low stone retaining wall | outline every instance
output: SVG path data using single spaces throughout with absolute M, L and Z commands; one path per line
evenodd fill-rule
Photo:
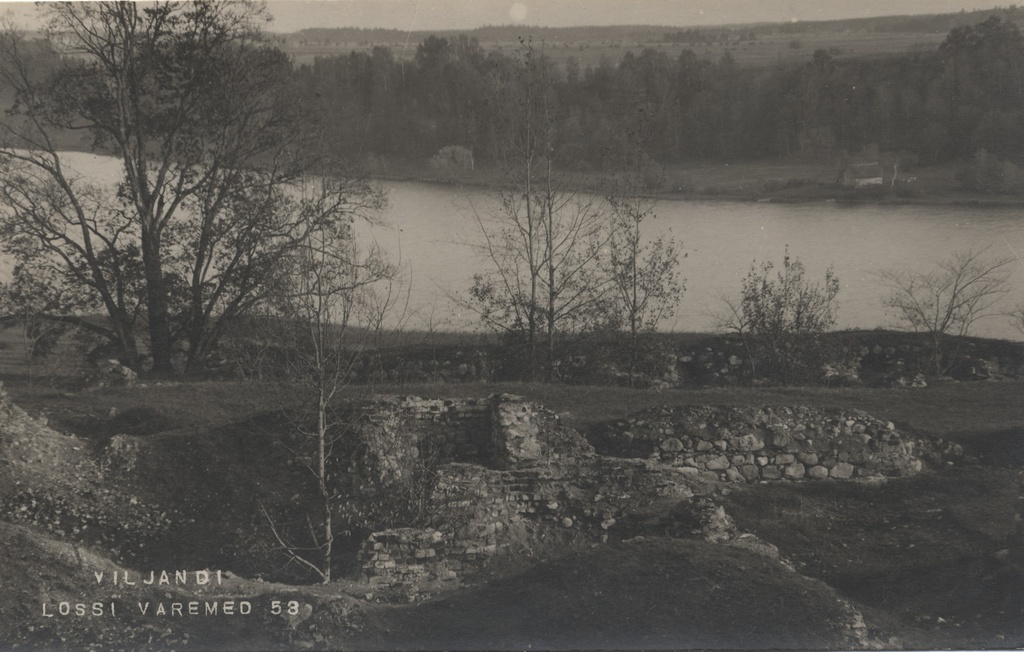
M 798 406 L 792 407 L 735 408 L 690 407 L 684 408 L 659 408 L 632 415 L 607 427 L 592 439 L 599 453 L 608 455 L 649 459 L 713 479 L 740 482 L 836 478 L 845 479 L 858 476 L 911 474 L 921 470 L 921 463 L 914 453 L 917 442 L 899 432 L 892 423 L 876 419 L 858 410 L 838 410 L 829 412 Z
M 847 331 L 827 333 L 824 342 L 831 351 L 829 364 L 819 370 L 811 370 L 814 382 L 826 385 L 854 385 L 924 387 L 936 373 L 930 346 L 924 334 L 887 331 Z M 668 336 L 652 338 L 639 362 L 639 378 L 633 377 L 634 386 L 658 388 L 744 385 L 754 382 L 751 352 L 734 333 L 697 338 L 688 336 L 676 339 Z M 389 370 L 374 380 L 398 383 L 439 382 L 450 383 L 511 380 L 521 371 L 513 364 L 515 355 L 496 346 L 465 346 L 434 347 L 429 353 L 437 359 L 425 360 L 423 347 L 393 350 L 375 366 Z M 1024 377 L 1024 347 L 1020 343 L 970 338 L 951 338 L 947 353 L 956 350 L 956 359 L 946 359 L 941 367 L 951 378 L 962 381 L 989 380 Z M 558 369 L 563 382 L 585 384 L 630 384 L 629 365 L 621 341 L 596 340 L 570 346 L 558 353 Z

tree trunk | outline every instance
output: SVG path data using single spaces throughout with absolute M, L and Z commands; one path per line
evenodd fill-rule
M 166 285 L 162 272 L 162 262 L 160 258 L 160 245 L 159 238 L 144 227 L 142 234 L 142 252 L 147 294 L 146 299 L 148 322 L 148 330 L 150 338 L 150 351 L 153 361 L 152 373 L 158 376 L 171 376 L 174 372 L 171 357 L 171 339 L 169 309 Z
M 128 323 L 126 318 L 118 314 L 118 318 L 113 320 L 113 327 L 118 339 L 117 345 L 122 352 L 126 366 L 138 371 L 140 367 L 140 358 L 134 331 Z
M 553 217 L 551 213 L 552 209 L 549 197 L 547 209 L 546 237 L 547 241 L 546 249 L 547 267 L 548 276 L 547 281 L 548 288 L 547 297 L 547 359 L 546 380 L 551 383 L 554 379 L 555 361 L 556 291 L 555 285 L 556 277 L 556 271 L 553 259 L 553 236 L 552 231 Z
M 318 472 L 319 490 L 323 508 L 324 518 L 324 541 L 321 547 L 322 553 L 321 571 L 325 585 L 331 581 L 333 545 L 333 531 L 332 514 L 329 489 L 327 484 L 326 465 L 327 449 L 326 445 L 327 431 L 327 403 L 321 386 L 318 409 Z

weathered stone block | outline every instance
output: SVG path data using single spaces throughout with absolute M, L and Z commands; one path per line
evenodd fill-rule
M 785 467 L 784 474 L 787 479 L 797 480 L 803 478 L 806 472 L 804 465 L 799 463 L 794 463 Z
M 797 456 L 798 460 L 802 463 L 809 466 L 818 465 L 818 455 L 815 453 L 802 453 Z
M 746 478 L 741 474 L 741 472 L 734 468 L 728 468 L 726 471 L 726 479 L 731 482 L 745 482 Z
M 730 462 L 726 456 L 722 455 L 723 456 L 718 456 L 711 459 L 706 462 L 706 468 L 713 471 L 724 470 L 730 467 Z
M 829 472 L 830 477 L 838 479 L 847 479 L 852 477 L 854 470 L 854 466 L 846 462 L 839 462 Z
M 735 440 L 735 445 L 738 450 L 746 452 L 758 451 L 764 448 L 765 444 L 763 440 L 754 434 L 750 433 L 743 435 Z
M 815 479 L 824 479 L 829 477 L 829 471 L 825 466 L 816 465 L 818 466 L 813 466 L 807 470 L 808 477 Z
M 661 442 L 660 446 L 659 446 L 662 451 L 668 453 L 677 453 L 683 450 L 683 443 L 678 438 L 670 437 Z
M 789 432 L 779 429 L 773 429 L 770 435 L 770 442 L 772 446 L 779 448 L 784 448 L 792 443 L 792 437 Z

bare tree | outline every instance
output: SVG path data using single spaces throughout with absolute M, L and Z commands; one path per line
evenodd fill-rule
M 309 520 L 310 544 L 304 545 L 291 540 L 264 511 L 278 543 L 293 561 L 314 572 L 326 583 L 331 581 L 335 533 L 333 514 L 340 495 L 332 477 L 330 463 L 335 446 L 348 432 L 348 420 L 336 407 L 337 394 L 352 381 L 355 368 L 366 352 L 379 344 L 385 318 L 400 296 L 394 291 L 397 270 L 377 247 L 360 248 L 352 232 L 352 219 L 362 218 L 383 204 L 382 194 L 372 195 L 377 201 L 367 203 L 365 195 L 358 195 L 358 203 L 349 203 L 329 179 L 309 183 L 317 188 L 303 199 L 301 215 L 310 222 L 300 246 L 282 263 L 289 272 L 278 294 L 268 305 L 278 326 L 278 345 L 284 348 L 290 377 L 299 383 L 312 405 L 313 425 L 300 420 L 296 425 L 303 439 L 313 443 L 311 454 L 306 450 L 296 451 L 296 457 L 303 462 L 316 483 L 319 513 Z
M 503 173 L 506 187 L 499 192 L 498 210 L 489 220 L 477 215 L 483 241 L 481 248 L 492 269 L 476 276 L 470 293 L 484 322 L 496 329 L 525 338 L 530 378 L 539 376 L 541 343 L 546 346 L 545 376 L 553 378 L 557 337 L 587 324 L 594 316 L 591 310 L 608 286 L 595 274 L 600 250 L 609 237 L 605 212 L 600 198 L 580 193 L 556 173 L 554 160 L 557 150 L 557 123 L 553 63 L 525 42 L 497 84 L 495 105 L 502 107 L 495 157 Z
M 959 344 L 947 355 L 943 348 L 947 338 L 968 336 L 976 321 L 998 314 L 996 307 L 1009 290 L 1010 268 L 1014 258 L 987 258 L 988 248 L 977 251 L 969 250 L 956 252 L 948 259 L 937 262 L 932 270 L 925 272 L 892 269 L 881 272 L 878 277 L 889 293 L 883 300 L 884 307 L 904 326 L 915 332 L 929 334 L 933 369 L 939 376 L 949 368 L 943 363 L 947 356 L 951 364 L 957 357 Z
M 641 335 L 646 332 L 653 332 L 661 321 L 672 318 L 685 290 L 685 280 L 680 280 L 679 270 L 680 256 L 679 246 L 673 238 L 661 236 L 650 240 L 645 232 L 645 224 L 655 219 L 657 198 L 647 191 L 645 157 L 637 154 L 634 164 L 607 199 L 612 211 L 611 237 L 607 247 L 607 264 L 617 313 L 621 314 L 622 326 L 629 337 L 629 366 L 630 386 L 634 384 L 638 369 Z
M 304 240 L 303 223 L 287 199 L 321 155 L 306 110 L 292 101 L 289 59 L 259 32 L 259 23 L 266 18 L 262 5 L 246 0 L 128 3 L 124 2 L 40 3 L 47 26 L 45 42 L 29 42 L 13 28 L 0 35 L 0 81 L 16 94 L 11 116 L 2 126 L 3 179 L 0 187 L 6 207 L 1 220 L 8 252 L 16 256 L 43 255 L 66 268 L 68 281 L 88 287 L 111 321 L 107 334 L 132 366 L 139 366 L 138 322 L 142 322 L 155 373 L 172 373 L 172 344 L 179 339 L 188 342 L 190 367 L 196 365 L 214 346 L 225 325 L 260 299 L 261 289 L 276 273 L 275 263 Z M 119 164 L 116 188 L 98 189 L 69 168 L 61 144 L 79 135 L 88 137 L 96 151 L 111 153 Z

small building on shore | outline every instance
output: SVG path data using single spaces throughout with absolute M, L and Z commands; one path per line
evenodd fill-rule
M 884 182 L 884 174 L 881 165 L 877 162 L 870 162 L 868 163 L 849 163 L 845 165 L 839 176 L 839 184 L 845 187 L 860 188 L 874 186 L 881 186 Z

